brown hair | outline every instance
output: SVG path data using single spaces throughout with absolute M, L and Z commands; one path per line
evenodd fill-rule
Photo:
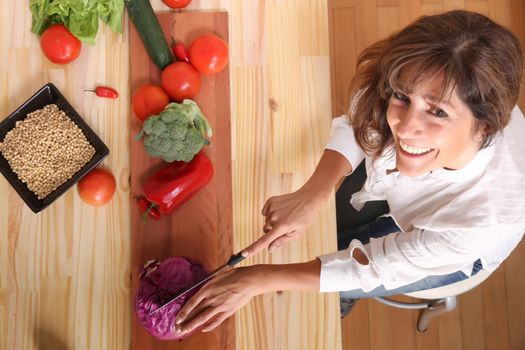
M 356 140 L 363 150 L 373 155 L 379 155 L 393 140 L 386 118 L 388 103 L 403 68 L 410 67 L 412 74 L 413 83 L 419 83 L 418 78 L 425 76 L 433 76 L 443 73 L 444 82 L 440 98 L 448 91 L 455 91 L 460 99 L 469 107 L 477 121 L 477 125 L 483 124 L 487 126 L 482 148 L 488 146 L 496 133 L 505 127 L 509 121 L 512 108 L 516 104 L 519 94 L 523 62 L 523 56 L 519 42 L 511 32 L 483 15 L 461 10 L 456 10 L 433 16 L 423 16 L 405 28 L 365 49 L 359 56 L 357 64 L 357 71 L 352 88 L 352 105 L 349 112 L 351 122 Z

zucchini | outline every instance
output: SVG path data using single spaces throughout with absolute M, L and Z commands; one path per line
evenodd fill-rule
M 173 59 L 172 52 L 167 42 L 159 22 L 154 12 L 149 0 L 125 0 L 124 2 L 131 20 L 135 26 L 146 49 L 151 59 L 161 70 L 171 63 Z

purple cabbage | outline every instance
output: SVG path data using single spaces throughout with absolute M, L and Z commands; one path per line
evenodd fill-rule
M 177 293 L 207 277 L 208 273 L 201 263 L 195 260 L 184 257 L 172 257 L 160 262 L 157 260 L 148 261 L 141 270 L 140 275 L 140 284 L 135 302 L 135 307 L 138 318 L 147 331 L 157 338 L 164 340 L 181 340 L 183 337 L 175 331 L 175 318 L 178 312 L 191 297 L 197 292 L 199 287 L 182 296 L 172 303 L 163 309 L 149 316 L 148 314 L 163 305 L 174 297 Z

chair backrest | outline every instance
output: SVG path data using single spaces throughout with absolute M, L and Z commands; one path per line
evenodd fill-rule
M 491 271 L 481 269 L 478 273 L 473 276 L 458 282 L 443 286 L 431 289 L 410 293 L 406 293 L 405 295 L 416 298 L 421 299 L 439 299 L 447 297 L 459 295 L 464 293 L 472 289 L 481 283 L 491 275 Z

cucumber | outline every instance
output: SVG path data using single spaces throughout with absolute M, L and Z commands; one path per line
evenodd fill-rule
M 171 63 L 173 59 L 172 52 L 167 42 L 159 22 L 154 12 L 149 0 L 125 0 L 124 2 L 131 20 L 134 24 L 149 55 L 152 60 L 161 70 Z

